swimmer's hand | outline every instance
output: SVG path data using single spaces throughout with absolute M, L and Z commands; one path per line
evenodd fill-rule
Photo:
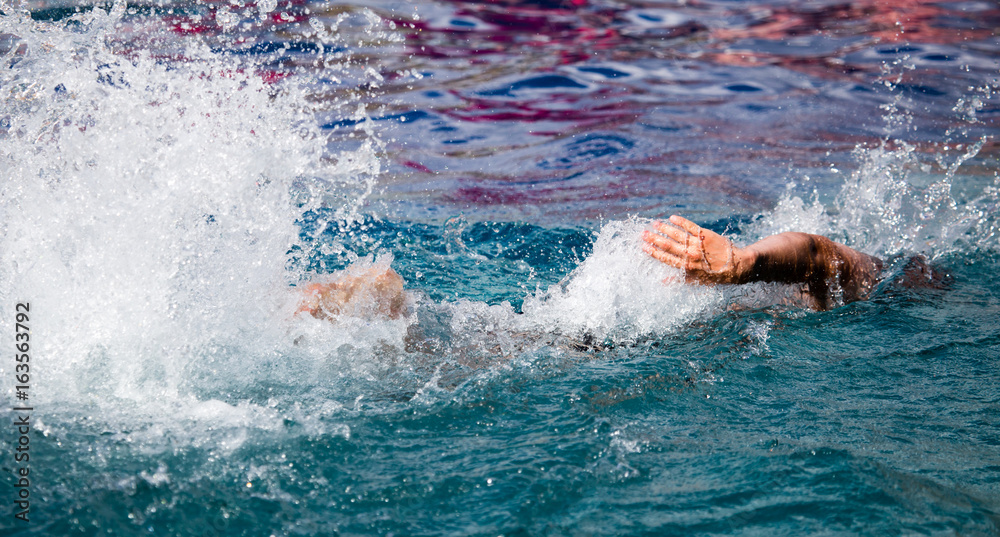
M 670 225 L 662 222 L 653 222 L 655 233 L 647 230 L 642 235 L 644 251 L 661 262 L 683 270 L 689 282 L 714 284 L 723 283 L 777 282 L 803 285 L 803 292 L 810 298 L 813 309 L 822 310 L 841 304 L 866 298 L 879 282 L 882 261 L 877 258 L 860 252 L 822 236 L 796 232 L 785 232 L 765 238 L 744 248 L 737 248 L 727 239 L 676 215 L 669 218 Z
M 404 315 L 406 310 L 406 296 L 403 279 L 391 268 L 375 266 L 361 272 L 345 273 L 333 282 L 309 284 L 304 288 L 297 313 L 307 313 L 319 319 L 333 321 L 342 315 L 367 319 L 380 318 L 396 319 Z
M 740 266 L 747 266 L 744 261 L 745 253 L 742 249 L 737 248 L 726 238 L 677 215 L 672 215 L 669 220 L 669 224 L 659 221 L 652 222 L 654 231 L 645 230 L 640 238 L 646 243 L 641 246 L 645 252 L 661 262 L 684 271 L 688 283 L 718 284 L 723 283 L 741 283 Z

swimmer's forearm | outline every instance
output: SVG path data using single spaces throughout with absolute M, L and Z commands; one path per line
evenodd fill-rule
M 820 239 L 832 242 L 822 237 L 796 232 L 788 232 L 768 237 L 734 252 L 736 268 L 735 283 L 766 282 L 803 283 L 818 270 L 825 268 L 826 264 L 821 257 L 817 244 Z
M 654 222 L 651 230 L 645 230 L 641 236 L 644 251 L 665 264 L 684 270 L 688 281 L 709 284 L 743 284 L 753 282 L 777 282 L 804 285 L 804 291 L 813 298 L 817 309 L 824 309 L 830 306 L 831 286 L 838 291 L 836 295 L 846 302 L 866 297 L 877 282 L 882 261 L 821 236 L 795 232 L 786 232 L 763 239 L 745 248 L 736 248 L 731 241 L 684 218 L 675 215 L 670 217 L 669 223 Z
M 821 308 L 826 307 L 829 296 L 829 285 L 837 283 L 843 292 L 843 300 L 850 301 L 865 297 L 877 283 L 881 264 L 879 259 L 859 252 L 822 236 L 793 232 L 788 232 L 766 238 L 734 253 L 736 264 L 735 283 L 766 282 L 799 283 L 806 284 L 810 295 L 814 297 Z

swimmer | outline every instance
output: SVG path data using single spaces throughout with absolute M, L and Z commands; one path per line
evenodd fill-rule
M 684 270 L 687 282 L 702 284 L 745 284 L 755 282 L 771 282 L 801 285 L 802 297 L 808 306 L 817 310 L 825 310 L 840 304 L 866 299 L 880 281 L 883 263 L 880 259 L 857 251 L 822 236 L 796 232 L 787 232 L 768 237 L 744 248 L 738 248 L 728 239 L 675 214 L 668 222 L 654 221 L 653 229 L 642 232 L 643 250 L 654 258 L 670 266 Z M 407 295 L 403 279 L 387 264 L 377 264 L 364 268 L 345 271 L 331 281 L 305 286 L 297 313 L 307 313 L 319 319 L 334 322 L 338 316 L 397 319 L 407 314 Z M 940 282 L 923 258 L 915 257 L 904 268 L 900 282 L 906 287 L 936 287 Z
M 668 223 L 657 221 L 653 223 L 653 231 L 644 231 L 641 237 L 644 242 L 642 249 L 654 258 L 670 266 L 684 270 L 687 282 L 703 284 L 744 284 L 754 282 L 776 282 L 801 285 L 807 302 L 814 310 L 825 310 L 836 305 L 834 294 L 839 295 L 844 303 L 865 299 L 878 283 L 883 263 L 880 259 L 857 251 L 822 236 L 796 232 L 788 232 L 768 237 L 744 248 L 738 248 L 728 239 L 679 216 L 672 215 Z

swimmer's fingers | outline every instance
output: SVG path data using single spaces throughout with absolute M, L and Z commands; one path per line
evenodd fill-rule
M 647 231 L 642 236 L 643 240 L 672 255 L 682 260 L 682 265 L 673 265 L 688 271 L 705 269 L 702 262 L 704 256 L 702 239 L 689 233 L 682 229 L 658 221 L 653 224 L 654 228 L 660 234 Z
M 640 236 L 643 241 L 661 250 L 667 251 L 678 255 L 681 252 L 677 250 L 678 246 L 675 241 L 649 230 L 644 230 Z
M 686 270 L 690 269 L 693 259 L 687 245 L 678 242 L 670 237 L 666 237 L 648 230 L 645 230 L 641 236 L 647 247 L 651 247 L 664 255 L 654 257 L 672 266 Z
M 685 263 L 682 258 L 672 254 L 648 242 L 642 245 L 643 251 L 654 258 L 670 266 L 681 269 L 685 269 Z
M 699 236 L 691 233 L 684 229 L 658 221 L 654 221 L 653 227 L 658 233 L 671 239 L 676 242 L 679 248 L 689 249 Z M 682 252 L 675 252 L 679 254 Z
M 669 222 L 681 228 L 688 233 L 695 236 L 699 236 L 702 232 L 702 228 L 689 220 L 677 215 L 670 215 Z
M 710 230 L 705 229 L 690 221 L 675 214 L 669 218 L 670 223 L 684 231 L 671 231 L 669 236 L 679 241 L 676 237 L 679 232 L 688 235 L 686 239 L 690 245 L 686 254 L 692 259 L 690 268 L 704 271 L 708 274 L 703 278 L 716 282 L 725 282 L 734 278 L 734 255 L 737 250 L 729 239 Z M 661 225 L 656 228 L 669 233 L 671 226 Z
M 692 268 L 690 262 L 686 262 L 683 258 L 658 248 L 652 244 L 646 243 L 641 246 L 644 251 L 652 257 L 667 265 L 684 271 L 684 275 L 668 276 L 661 281 L 666 285 L 673 285 L 681 282 L 696 283 L 709 283 L 711 280 L 704 271 L 696 268 Z
M 679 242 L 687 241 L 690 246 L 691 256 L 710 257 L 718 250 L 726 250 L 731 243 L 728 239 L 710 230 L 701 227 L 679 216 L 670 216 L 670 222 L 678 227 L 669 226 L 658 222 L 657 230 Z
M 733 250 L 731 243 L 728 239 L 709 230 L 704 229 L 683 218 L 675 216 L 668 223 L 654 221 L 652 227 L 656 232 L 645 230 L 640 237 L 646 243 L 641 246 L 645 252 L 660 261 L 685 272 L 684 280 L 690 283 L 702 283 L 707 284 L 726 283 L 732 280 L 730 273 Z

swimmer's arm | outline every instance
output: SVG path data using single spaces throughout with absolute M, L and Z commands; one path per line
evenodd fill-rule
M 758 281 L 806 284 L 809 293 L 815 300 L 819 309 L 829 308 L 831 285 L 839 285 L 845 303 L 866 298 L 877 283 L 882 264 L 879 259 L 862 253 L 822 236 L 796 232 L 786 232 L 763 239 L 743 249 L 737 249 L 736 278 L 733 283 L 745 283 Z
M 667 264 L 684 270 L 688 280 L 700 283 L 725 283 L 740 284 L 760 281 L 803 284 L 819 310 L 830 306 L 831 283 L 839 283 L 845 302 L 865 298 L 877 282 L 881 262 L 877 259 L 821 236 L 794 232 L 783 233 L 766 238 L 745 248 L 737 248 L 728 239 L 678 216 L 671 216 L 669 225 L 662 222 L 654 222 L 655 232 L 645 231 L 642 238 L 645 242 L 643 249 L 653 257 Z

